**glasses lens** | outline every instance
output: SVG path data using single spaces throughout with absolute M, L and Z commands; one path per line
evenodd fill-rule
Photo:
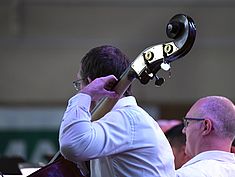
M 82 79 L 80 79 L 75 81 L 74 80 L 73 85 L 77 91 L 79 91 L 81 87 L 81 85 Z
M 186 127 L 189 125 L 189 121 L 191 120 L 192 121 L 201 121 L 206 119 L 203 118 L 183 118 L 185 128 Z
M 184 123 L 184 127 L 187 127 L 189 123 L 187 119 L 184 119 L 183 121 Z

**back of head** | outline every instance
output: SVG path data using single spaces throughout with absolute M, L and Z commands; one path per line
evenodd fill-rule
M 177 125 L 176 125 L 167 131 L 166 130 L 165 134 L 172 148 L 173 153 L 175 158 L 174 161 L 176 170 L 177 169 L 178 169 L 190 159 L 190 157 L 185 153 L 186 141 L 186 136 L 182 131 L 184 127 L 184 124 L 182 123 Z
M 184 124 L 182 123 L 178 125 L 176 125 L 167 131 L 165 133 L 166 136 L 169 141 L 169 143 L 170 143 L 172 147 L 176 147 L 177 148 L 182 146 L 185 145 L 186 141 L 186 137 L 185 134 L 182 133 L 183 127 L 184 129 Z
M 234 139 L 235 133 L 235 108 L 233 102 L 231 101 L 227 98 L 220 96 L 210 96 L 199 99 L 194 105 L 193 105 L 189 112 L 191 116 L 202 118 L 206 118 L 210 119 L 213 123 L 213 128 L 215 133 L 217 137 L 222 139 L 224 138 L 228 138 L 232 141 Z
M 108 45 L 104 45 L 102 46 L 96 47 L 92 49 L 82 58 L 81 65 L 80 74 L 82 78 L 89 78 L 93 80 L 99 77 L 103 77 L 109 75 L 115 75 L 115 77 L 119 78 L 128 67 L 130 64 L 130 62 L 126 56 L 121 51 L 121 50 L 115 47 Z M 126 94 L 129 93 L 128 91 Z M 130 92 L 130 87 L 129 90 Z

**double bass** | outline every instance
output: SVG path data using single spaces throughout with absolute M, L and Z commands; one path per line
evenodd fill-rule
M 150 80 L 155 79 L 155 84 L 160 87 L 164 82 L 164 78 L 158 77 L 157 74 L 159 70 L 170 71 L 170 63 L 186 55 L 191 49 L 194 43 L 196 35 L 196 29 L 195 24 L 192 18 L 186 15 L 182 14 L 177 14 L 171 18 L 166 27 L 166 33 L 169 38 L 172 39 L 171 41 L 151 46 L 142 51 L 125 71 L 119 79 L 117 83 L 113 88 L 121 97 L 134 80 L 137 79 L 143 84 L 147 84 Z M 86 176 L 86 174 L 82 174 L 76 164 L 63 158 L 59 151 L 57 153 L 49 163 L 49 164 L 41 168 L 28 176 L 29 177 L 81 177 Z M 102 117 L 111 110 L 118 100 L 120 98 L 103 98 L 92 111 L 92 121 L 96 121 Z

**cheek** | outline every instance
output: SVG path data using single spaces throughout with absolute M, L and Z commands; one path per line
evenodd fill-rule
M 90 82 L 87 81 L 87 80 L 83 80 L 85 81 L 81 82 L 80 88 L 82 89 L 87 86 Z
M 190 151 L 191 147 L 190 149 L 190 143 L 186 142 L 185 150 L 185 154 L 189 156 L 191 156 L 191 149 Z
M 186 136 L 186 151 L 187 151 L 191 143 L 190 144 L 191 138 L 190 139 L 191 136 L 189 131 L 188 133 L 187 129 L 185 134 Z
M 85 85 L 81 83 L 80 87 L 81 91 L 85 86 Z
M 189 156 L 191 157 L 193 153 L 192 153 L 193 151 L 194 146 L 195 148 L 194 144 L 197 139 L 196 138 L 197 135 L 193 132 L 195 131 L 189 130 L 191 131 L 186 131 L 186 142 L 185 153 Z

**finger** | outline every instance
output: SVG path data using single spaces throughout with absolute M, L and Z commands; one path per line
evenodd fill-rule
M 114 82 L 118 80 L 114 75 L 109 75 L 102 78 L 107 82 Z
M 105 91 L 105 95 L 110 98 L 118 98 L 119 96 L 119 94 L 114 91 Z
M 107 76 L 104 78 L 105 82 L 105 89 L 110 90 L 112 90 L 113 86 L 114 87 L 118 80 L 117 79 L 114 75 L 111 75 Z

